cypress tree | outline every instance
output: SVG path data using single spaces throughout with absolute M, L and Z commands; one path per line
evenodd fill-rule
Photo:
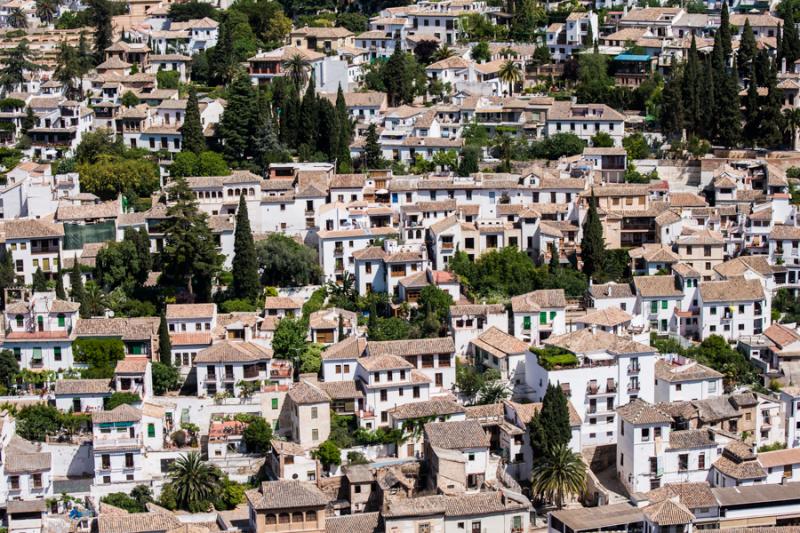
M 94 65 L 104 62 L 105 51 L 112 43 L 113 32 L 111 4 L 109 0 L 90 0 L 89 5 L 92 9 L 93 19 L 93 23 L 95 30 L 93 38 L 94 40 Z
M 32 288 L 34 292 L 43 292 L 47 291 L 47 279 L 40 266 L 34 273 L 32 277 Z
M 283 150 L 279 141 L 272 113 L 267 96 L 260 93 L 259 98 L 258 111 L 256 117 L 257 122 L 253 136 L 252 149 L 255 161 L 261 171 L 262 175 L 266 175 L 269 164 L 274 156 Z
M 280 111 L 280 139 L 282 144 L 291 148 L 297 148 L 298 142 L 299 116 L 299 104 L 297 91 L 294 84 L 287 84 L 284 106 Z
M 255 105 L 255 94 L 252 84 L 247 76 L 241 75 L 236 77 L 229 87 L 228 102 L 219 124 L 220 134 L 224 142 L 223 151 L 228 160 L 234 162 L 242 161 L 250 148 L 250 138 L 253 126 L 253 109 Z
M 326 98 L 319 98 L 316 102 L 316 140 L 315 145 L 317 151 L 326 154 L 331 161 L 335 158 L 338 151 L 339 131 L 339 123 L 335 108 L 331 102 Z
M 701 115 L 698 117 L 699 129 L 695 132 L 700 134 L 707 139 L 711 140 L 715 137 L 717 128 L 716 119 L 716 82 L 714 78 L 713 60 L 706 60 L 705 67 L 701 73 L 700 86 L 704 90 L 698 90 L 698 94 L 700 103 Z
M 745 123 L 743 135 L 746 141 L 753 147 L 757 144 L 759 137 L 759 115 L 760 111 L 759 106 L 758 86 L 757 84 L 755 66 L 751 62 L 750 69 L 750 79 L 744 103 L 745 112 Z
M 757 87 L 765 87 L 769 84 L 770 72 L 772 61 L 766 49 L 763 49 L 758 52 L 755 62 L 755 78 Z
M 258 263 L 255 250 L 255 246 L 249 220 L 247 205 L 243 193 L 240 198 L 236 219 L 236 225 L 234 239 L 234 256 L 232 264 L 232 272 L 233 278 L 232 291 L 235 298 L 247 299 L 252 302 L 256 302 L 261 293 L 258 270 Z
M 784 27 L 781 42 L 781 47 L 780 60 L 785 60 L 789 66 L 800 57 L 800 42 L 796 26 L 794 20 L 793 9 L 786 14 L 786 19 L 784 19 Z M 779 62 L 776 68 L 780 68 L 781 62 Z
M 314 89 L 315 83 L 313 73 L 310 82 L 307 86 L 306 91 L 301 103 L 300 110 L 298 140 L 298 145 L 307 144 L 312 151 L 316 146 L 315 142 L 316 138 L 318 125 L 317 120 L 317 97 Z
M 738 70 L 740 78 L 744 78 L 750 75 L 752 63 L 755 58 L 757 51 L 755 38 L 748 17 L 743 27 L 739 47 L 737 51 L 737 56 Z
M 723 74 L 723 82 L 721 86 L 721 91 L 718 96 L 718 142 L 724 146 L 729 147 L 734 147 L 738 145 L 741 140 L 742 119 L 740 107 L 739 88 L 737 74 L 736 62 L 734 59 L 734 68 L 727 74 Z
M 722 6 L 720 28 L 718 32 L 721 42 L 723 55 L 726 65 L 731 58 L 732 52 L 731 25 L 727 0 L 724 0 Z
M 684 113 L 682 93 L 682 83 L 683 77 L 681 67 L 673 64 L 671 78 L 665 83 L 662 95 L 661 122 L 662 131 L 668 136 L 680 136 L 684 125 Z
M 555 274 L 560 267 L 559 255 L 559 251 L 556 242 L 550 242 L 550 259 L 548 269 L 551 274 Z
M 701 68 L 694 35 L 693 34 L 683 77 L 683 90 L 684 116 L 686 129 L 692 133 L 697 133 L 700 129 L 702 113 L 698 91 L 698 85 L 702 78 Z
M 767 86 L 768 92 L 765 100 L 760 107 L 759 120 L 760 125 L 759 138 L 759 143 L 762 147 L 769 148 L 775 148 L 780 146 L 783 140 L 783 132 L 781 127 L 783 119 L 782 113 L 783 95 L 782 91 L 777 86 L 777 74 L 773 65 L 769 69 L 769 78 Z
M 203 133 L 199 108 L 196 90 L 194 86 L 190 86 L 189 91 L 184 120 L 180 130 L 182 136 L 183 150 L 189 151 L 198 155 L 206 149 L 205 139 Z
M 89 314 L 88 310 L 84 304 L 85 294 L 81 270 L 77 255 L 74 259 L 73 267 L 70 272 L 70 276 L 71 294 L 73 302 L 79 303 L 80 305 L 79 313 L 81 318 L 89 318 Z
M 60 300 L 66 300 L 66 292 L 64 286 L 63 279 L 63 275 L 60 269 L 57 274 L 56 287 L 56 297 Z
M 336 112 L 338 123 L 338 127 L 337 152 L 336 156 L 338 172 L 346 172 L 352 170 L 352 162 L 350 152 L 350 144 L 352 141 L 353 129 L 353 125 L 350 119 L 341 85 L 338 88 L 336 102 Z
M 605 259 L 605 244 L 603 236 L 603 229 L 597 212 L 596 199 L 592 188 L 592 192 L 589 201 L 589 206 L 583 226 L 582 230 L 583 234 L 581 242 L 581 256 L 583 263 L 583 271 L 589 279 L 595 274 L 600 272 Z
M 158 328 L 159 342 L 159 358 L 162 363 L 171 367 L 172 363 L 171 351 L 172 346 L 165 314 L 163 312 L 160 317 L 159 330 Z
M 542 403 L 541 409 L 534 417 L 529 425 L 530 439 L 533 450 L 534 463 L 543 457 L 548 449 L 562 445 L 568 445 L 571 439 L 571 431 L 568 406 L 566 397 L 558 384 L 548 384 Z
M 380 166 L 382 159 L 382 150 L 379 141 L 376 126 L 374 123 L 368 126 L 365 142 L 364 153 L 364 162 L 367 168 L 377 168 Z

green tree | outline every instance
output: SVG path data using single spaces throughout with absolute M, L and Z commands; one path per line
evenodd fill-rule
M 589 205 L 583 227 L 583 236 L 581 242 L 581 257 L 583 264 L 583 272 L 589 278 L 600 272 L 600 269 L 604 263 L 605 253 L 605 244 L 603 234 L 603 228 L 598 215 L 597 210 L 596 200 L 593 189 L 589 201 Z
M 125 358 L 125 350 L 124 343 L 119 339 L 109 338 L 105 339 L 97 338 L 78 338 L 73 343 L 73 354 L 76 362 L 84 363 L 89 367 L 82 371 L 82 378 L 89 379 L 113 378 L 116 363 Z
M 12 256 L 11 252 L 4 247 L 0 247 L 0 304 L 5 308 L 5 289 L 14 286 L 16 283 L 16 275 Z
M 282 66 L 284 71 L 293 82 L 298 92 L 304 88 L 308 79 L 310 68 L 310 64 L 304 56 L 298 53 L 296 53 L 284 62 Z
M 584 53 L 579 56 L 578 65 L 578 83 L 575 90 L 575 95 L 580 103 L 605 102 L 609 101 L 610 95 L 614 87 L 614 79 L 608 74 L 608 57 L 602 54 L 596 53 Z
M 152 378 L 154 393 L 157 395 L 164 395 L 167 391 L 176 390 L 180 387 L 180 377 L 179 372 L 176 367 L 167 364 L 162 362 L 154 362 L 152 365 Z
M 83 75 L 82 59 L 78 54 L 77 49 L 67 43 L 66 38 L 59 43 L 56 60 L 56 67 L 53 74 L 54 79 L 61 83 L 65 87 L 67 96 L 74 97 L 76 92 L 75 81 Z M 51 0 L 44 0 L 46 2 L 50 4 Z
M 470 54 L 473 60 L 480 63 L 487 62 L 491 60 L 491 54 L 488 42 L 484 40 L 479 42 L 471 48 Z
M 523 0 L 520 2 L 514 2 L 519 5 L 515 10 L 511 25 L 510 36 L 513 40 L 524 42 L 535 42 L 539 35 L 538 30 L 547 22 L 547 17 L 542 3 L 531 0 Z
M 557 133 L 542 140 L 531 144 L 530 153 L 531 158 L 542 159 L 556 160 L 564 156 L 576 155 L 582 153 L 585 147 L 585 142 L 579 138 L 576 134 L 569 132 Z
M 650 153 L 650 148 L 643 134 L 637 132 L 623 138 L 623 146 L 626 150 L 629 159 L 645 159 L 649 157 Z
M 744 99 L 744 120 L 743 137 L 752 147 L 758 143 L 760 134 L 760 98 L 758 94 L 758 89 L 755 71 L 755 66 L 751 64 L 750 69 L 750 77 L 746 95 Z
M 79 314 L 81 318 L 89 318 L 88 310 L 83 304 L 85 297 L 85 293 L 80 264 L 76 256 L 74 259 L 73 266 L 70 272 L 70 276 L 71 296 L 73 301 L 80 304 Z
M 339 172 L 346 172 L 352 169 L 352 164 L 350 152 L 350 146 L 352 139 L 354 129 L 347 108 L 343 91 L 340 84 L 337 91 L 337 95 L 335 107 L 338 127 L 337 149 L 335 154 Z
M 770 65 L 767 83 L 767 95 L 765 100 L 760 105 L 759 110 L 758 121 L 760 125 L 759 130 L 759 146 L 773 149 L 779 147 L 783 141 L 783 118 L 781 110 L 783 103 L 783 91 L 777 87 L 777 75 L 774 65 Z
M 130 513 L 142 513 L 147 512 L 146 505 L 142 504 L 134 498 L 123 492 L 115 492 L 102 497 L 101 502 L 127 511 Z
M 498 79 L 508 86 L 508 95 L 513 96 L 515 86 L 523 81 L 523 74 L 521 69 L 514 60 L 509 59 L 502 64 L 498 72 Z
M 601 131 L 592 136 L 590 143 L 594 147 L 614 147 L 614 141 L 612 137 L 606 132 Z
M 256 253 L 258 264 L 258 268 L 262 273 L 261 281 L 263 285 L 277 287 L 299 286 L 320 283 L 321 271 L 315 250 L 298 242 L 290 237 L 279 233 L 272 233 L 265 239 L 259 241 L 256 245 Z
M 375 313 L 370 315 L 370 325 L 368 328 L 368 336 L 370 340 L 377 341 L 398 340 L 407 339 L 412 337 L 412 328 L 408 321 L 398 317 L 382 318 Z
M 141 399 L 138 394 L 127 392 L 114 392 L 107 400 L 104 407 L 107 410 L 112 410 L 121 405 L 132 405 L 141 402 Z
M 234 239 L 234 256 L 232 266 L 233 283 L 232 290 L 234 297 L 256 301 L 261 293 L 261 287 L 259 281 L 258 263 L 253 236 L 250 225 L 247 204 L 243 193 L 240 197 L 236 218 L 236 223 Z
M 272 341 L 272 346 L 275 358 L 292 360 L 294 368 L 300 368 L 299 362 L 301 354 L 306 350 L 306 339 L 308 328 L 306 322 L 302 319 L 297 319 L 289 317 L 284 317 L 279 320 Z
M 382 149 L 378 139 L 376 124 L 372 123 L 368 126 L 365 140 L 364 153 L 364 166 L 367 168 L 381 168 L 383 165 Z
M 21 7 L 14 7 L 10 9 L 9 13 L 6 18 L 6 21 L 9 27 L 17 29 L 27 29 L 27 17 Z
M 669 137 L 676 137 L 680 135 L 684 127 L 685 120 L 684 115 L 683 88 L 682 90 L 683 79 L 682 68 L 673 61 L 671 77 L 666 81 L 662 94 L 662 103 L 660 117 L 662 131 Z
M 10 389 L 14 383 L 20 371 L 20 367 L 19 363 L 11 350 L 5 349 L 0 352 L 0 382 L 6 389 Z
M 165 246 L 162 255 L 163 265 L 162 278 L 176 287 L 183 288 L 198 301 L 210 301 L 213 281 L 220 269 L 222 259 L 217 252 L 214 238 L 207 224 L 207 216 L 198 209 L 193 194 L 184 178 L 177 178 L 168 192 L 175 203 L 166 211 L 169 218 L 165 230 Z
M 752 28 L 750 24 L 749 18 L 746 18 L 744 23 L 736 56 L 738 67 L 738 73 L 741 78 L 745 78 L 750 74 L 757 51 L 757 46 Z
M 329 470 L 333 466 L 337 466 L 341 464 L 341 452 L 338 446 L 330 440 L 325 440 L 318 448 L 311 453 L 312 457 L 318 460 Z
M 566 497 L 582 495 L 586 488 L 586 465 L 579 454 L 572 452 L 567 445 L 561 444 L 548 450 L 543 459 L 534 466 L 531 479 L 531 491 L 540 498 L 554 503 L 557 509 L 562 509 Z
M 168 475 L 169 479 L 169 484 L 174 493 L 176 504 L 178 508 L 191 512 L 204 512 L 208 510 L 212 500 L 219 489 L 222 476 L 218 469 L 204 462 L 198 452 L 192 452 L 178 458 L 170 466 Z
M 67 297 L 63 281 L 63 275 L 60 269 L 56 276 L 56 287 L 55 285 L 56 298 L 60 300 L 66 300 Z
M 264 454 L 268 452 L 271 448 L 271 441 L 273 436 L 272 427 L 263 417 L 258 416 L 250 420 L 242 435 L 243 441 L 249 453 Z
M 60 411 L 53 406 L 42 404 L 36 404 L 24 407 L 17 412 L 16 418 L 16 429 L 17 435 L 27 440 L 41 442 L 45 441 L 48 436 L 55 436 L 61 428 L 62 422 L 62 415 Z
M 480 405 L 486 405 L 499 403 L 507 399 L 511 396 L 511 392 L 508 387 L 501 381 L 495 380 L 493 381 L 485 382 L 479 390 L 477 404 Z
M 731 25 L 727 0 L 723 0 L 723 4 L 721 9 L 719 33 L 722 48 L 723 58 L 727 64 L 732 54 Z
M 219 123 L 220 135 L 223 141 L 223 152 L 228 160 L 234 162 L 243 161 L 249 153 L 251 136 L 255 124 L 253 112 L 256 108 L 256 95 L 249 77 L 243 74 L 236 77 L 228 89 L 228 103 Z
M 479 171 L 480 149 L 479 147 L 473 145 L 469 145 L 464 147 L 461 153 L 461 161 L 458 168 L 458 174 L 461 176 L 468 176 Z
M 315 374 L 319 373 L 321 366 L 321 354 L 323 349 L 322 345 L 310 342 L 300 356 L 300 373 L 310 373 Z M 342 335 L 341 339 L 345 339 Z
M 414 96 L 414 84 L 413 73 L 410 67 L 410 59 L 414 59 L 401 49 L 402 47 L 396 44 L 392 54 L 382 69 L 382 76 L 384 84 L 390 104 L 394 106 L 405 104 L 412 104 Z
M 734 68 L 729 72 L 723 72 L 718 97 L 719 102 L 717 116 L 717 139 L 720 144 L 727 147 L 736 147 L 740 143 L 742 135 L 742 116 L 740 108 L 739 88 L 737 74 L 737 70 L 734 61 Z
M 699 118 L 704 116 L 704 111 L 701 107 L 700 84 L 702 80 L 701 68 L 694 34 L 692 38 L 685 67 L 683 73 L 683 92 L 682 99 L 684 106 L 684 118 L 686 122 L 685 126 L 688 131 L 692 133 L 697 133 L 700 128 Z
M 277 127 L 272 112 L 268 96 L 264 91 L 258 95 L 258 101 L 259 107 L 256 119 L 255 130 L 253 134 L 252 145 L 252 149 L 254 161 L 262 173 L 266 175 L 270 163 L 282 160 L 285 156 L 284 154 L 285 150 L 279 141 Z
M 185 113 L 184 121 L 179 131 L 182 135 L 183 149 L 198 155 L 206 149 L 206 145 L 202 127 L 196 88 L 192 85 L 189 89 L 189 93 Z
M 27 39 L 22 39 L 16 46 L 4 55 L 3 60 L 3 66 L 0 70 L 0 85 L 8 92 L 16 90 L 25 81 L 25 73 L 39 69 L 37 65 L 30 60 L 31 52 Z
M 159 340 L 158 344 L 159 350 L 159 360 L 167 366 L 172 366 L 172 356 L 171 354 L 172 346 L 165 314 L 161 312 L 158 332 Z
M 88 4 L 92 11 L 92 24 L 94 28 L 93 38 L 94 42 L 94 56 L 95 64 L 103 63 L 106 48 L 111 47 L 113 33 L 112 22 L 113 12 L 110 0 L 89 0 Z
M 482 375 L 474 365 L 462 363 L 458 359 L 456 362 L 456 378 L 455 385 L 460 394 L 465 398 L 468 403 L 473 403 L 484 384 L 484 379 Z
M 32 276 L 32 288 L 34 292 L 44 292 L 48 290 L 47 283 L 47 278 L 39 266 Z
M 83 191 L 92 193 L 104 200 L 112 200 L 117 198 L 120 193 L 129 196 L 149 197 L 159 186 L 158 166 L 148 159 L 130 159 L 109 155 L 100 155 L 95 163 L 79 163 L 76 168 L 81 177 L 81 187 Z
M 530 440 L 535 462 L 546 455 L 547 450 L 563 445 L 569 445 L 571 438 L 571 426 L 569 416 L 568 400 L 559 385 L 548 384 L 542 403 L 542 407 L 532 419 L 529 425 Z

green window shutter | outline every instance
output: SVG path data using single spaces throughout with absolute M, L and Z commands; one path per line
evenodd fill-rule
M 59 360 L 62 354 L 62 348 L 60 347 L 54 347 L 54 358 Z
M 526 329 L 530 329 L 531 327 L 531 318 L 530 316 L 527 316 L 523 317 L 523 328 Z
M 661 307 L 662 309 L 666 309 L 668 308 L 668 304 L 667 300 L 662 300 L 661 303 Z
M 556 312 L 554 311 L 550 311 L 549 317 L 552 322 L 556 316 Z
M 65 316 L 63 315 L 58 315 L 58 327 L 65 327 Z
M 42 348 L 38 347 L 40 348 L 33 348 L 33 359 L 36 360 L 41 360 L 42 358 Z
M 136 344 L 132 344 L 130 347 L 130 353 L 133 355 L 138 355 L 142 354 L 142 348 L 141 344 L 137 343 Z
M 651 304 L 651 313 L 656 313 L 658 309 L 658 302 L 656 301 L 652 301 Z
M 271 406 L 273 410 L 277 410 L 278 408 L 278 400 L 277 398 L 273 398 L 271 401 Z
M 546 324 L 547 320 L 547 313 L 545 312 L 540 312 L 539 316 L 539 320 L 540 324 Z
M 156 434 L 155 430 L 155 426 L 153 423 L 149 423 L 147 428 L 148 438 L 155 438 Z

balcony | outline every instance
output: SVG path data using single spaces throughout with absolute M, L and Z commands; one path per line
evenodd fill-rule
M 633 365 L 629 364 L 627 368 L 627 374 L 630 375 L 638 374 L 640 371 L 640 367 L 637 363 L 637 365 Z
M 334 247 L 334 254 L 335 256 L 339 256 L 343 255 L 343 247 L 338 246 L 340 247 Z
M 640 390 L 640 385 L 637 383 L 630 383 L 627 388 L 628 393 L 631 394 L 635 394 L 639 392 Z
M 222 379 L 223 381 L 228 382 L 235 381 L 235 377 L 234 377 L 233 373 L 225 373 Z

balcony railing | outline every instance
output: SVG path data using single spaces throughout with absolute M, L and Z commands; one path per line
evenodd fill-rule
M 627 388 L 628 393 L 638 393 L 640 389 L 640 385 L 636 384 L 629 384 Z
M 628 365 L 627 370 L 628 375 L 637 374 L 640 372 L 640 366 L 638 365 Z

